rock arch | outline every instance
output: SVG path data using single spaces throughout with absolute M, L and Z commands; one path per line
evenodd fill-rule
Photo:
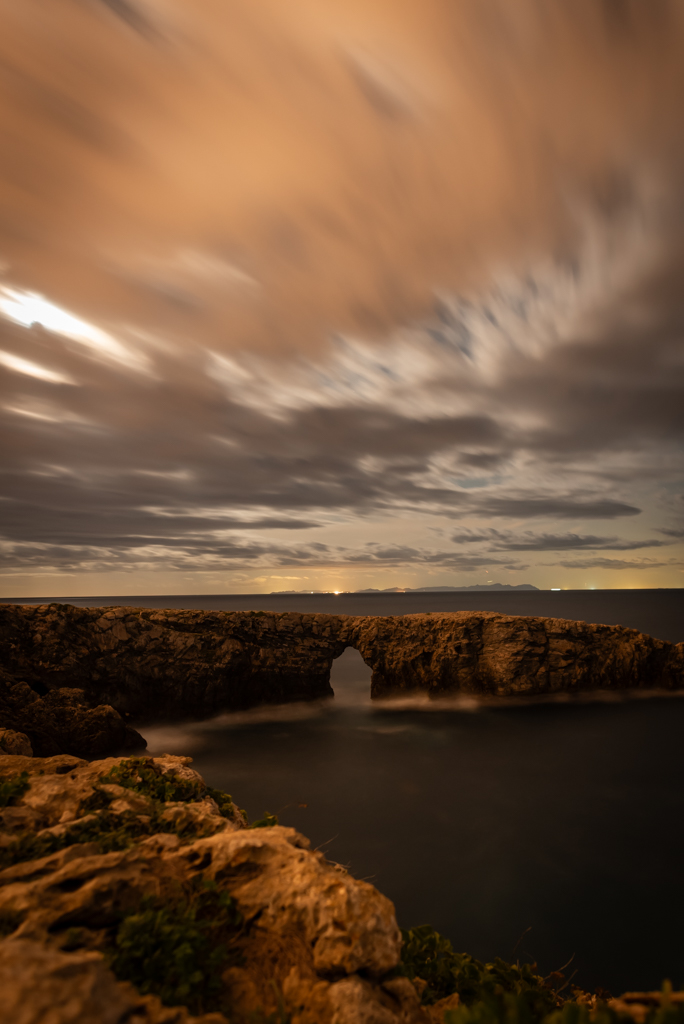
M 121 731 L 112 717 L 131 716 L 140 722 L 202 717 L 259 704 L 315 699 L 331 695 L 330 674 L 332 663 L 348 646 L 357 649 L 371 670 L 371 697 L 379 698 L 419 691 L 435 697 L 462 692 L 495 696 L 530 695 L 596 689 L 643 688 L 677 689 L 684 686 L 684 644 L 673 645 L 626 628 L 547 618 L 509 616 L 483 612 L 358 617 L 318 614 L 93 608 L 54 604 L 37 606 L 0 605 L 0 727 L 31 733 L 21 725 L 39 713 L 35 701 L 42 700 L 40 715 L 69 718 L 77 707 L 82 729 L 87 732 L 89 718 L 98 715 Z

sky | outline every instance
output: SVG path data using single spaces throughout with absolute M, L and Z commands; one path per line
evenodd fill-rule
M 243 0 L 0 0 L 0 419 L 3 434 L 0 503 L 0 597 L 228 593 L 465 585 L 493 582 L 567 588 L 681 587 L 684 583 L 684 145 L 684 5 L 668 0 Z

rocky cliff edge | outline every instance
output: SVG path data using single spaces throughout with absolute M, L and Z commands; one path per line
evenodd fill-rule
M 422 693 L 431 698 L 468 694 L 493 698 L 625 689 L 675 690 L 684 687 L 684 644 L 674 645 L 626 628 L 557 619 L 468 612 L 380 617 L 359 617 L 316 614 L 92 608 L 53 604 L 40 606 L 0 605 L 0 728 L 27 735 L 33 753 L 48 756 L 67 752 L 85 757 L 145 747 L 131 723 L 203 717 L 260 704 L 318 699 L 333 695 L 329 680 L 332 662 L 347 647 L 357 648 L 372 671 L 371 696 L 378 698 Z M 0 747 L 17 741 L 0 737 Z

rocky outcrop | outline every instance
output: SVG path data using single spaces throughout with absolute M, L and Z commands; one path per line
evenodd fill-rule
M 91 756 L 115 751 L 145 749 L 145 742 L 138 732 L 125 722 L 121 714 L 108 704 L 93 703 L 84 690 L 71 687 L 60 687 L 45 691 L 42 697 L 23 680 L 19 681 L 3 671 L 0 678 L 0 750 L 15 754 L 34 754 L 46 756 L 62 753 Z
M 228 794 L 209 788 L 184 757 L 114 758 L 91 762 L 63 755 L 46 758 L 0 755 L 0 1017 L 15 1024 L 397 1024 L 440 1024 L 465 1021 L 596 1024 L 682 1024 L 684 996 L 665 982 L 661 992 L 632 992 L 614 1000 L 574 988 L 563 996 L 562 973 L 540 977 L 529 964 L 479 963 L 425 926 L 404 933 L 404 949 L 391 901 L 316 850 L 299 833 L 266 820 L 250 826 Z
M 296 613 L 167 611 L 126 608 L 81 608 L 57 604 L 38 606 L 0 605 L 0 653 L 5 674 L 0 680 L 0 726 L 26 734 L 38 755 L 66 752 L 92 757 L 143 743 L 127 722 L 201 717 L 261 704 L 315 699 L 332 695 L 329 681 L 332 662 L 348 646 L 357 648 L 372 671 L 372 697 L 398 696 L 419 692 L 435 698 L 462 693 L 493 697 L 632 688 L 675 689 L 684 686 L 684 644 L 673 645 L 626 628 L 555 619 L 468 612 L 380 617 L 359 617 Z
M 90 763 L 63 755 L 46 759 L 0 756 L 7 805 L 0 817 L 0 919 L 0 985 L 13 1022 L 43 1024 L 48 1007 L 52 1024 L 124 1024 L 176 1024 L 234 1022 L 271 1018 L 299 1024 L 428 1024 L 430 1017 L 420 1005 L 415 987 L 405 978 L 390 977 L 399 960 L 401 941 L 392 904 L 371 885 L 353 878 L 344 868 L 330 862 L 293 829 L 278 826 L 250 828 L 228 796 L 208 789 L 187 758 L 107 759 Z M 182 991 L 190 1007 L 170 1011 L 162 995 L 191 959 Z M 164 944 L 165 965 L 159 983 L 134 987 L 138 972 L 154 981 L 154 954 Z M 198 922 L 212 940 L 206 948 L 197 945 L 202 935 Z M 201 970 L 193 973 L 192 951 L 198 952 Z M 182 907 L 184 916 L 173 919 L 169 907 Z M 226 932 L 226 907 L 232 915 Z M 181 920 L 188 933 L 177 930 Z
M 29 739 L 25 734 L 9 729 L 0 729 L 0 753 L 4 754 L 21 755 L 31 757 L 33 756 L 33 750 Z
M 448 614 L 414 615 L 355 619 L 353 630 L 354 645 L 372 668 L 372 697 L 384 697 L 419 692 L 435 698 L 461 693 L 490 696 L 538 695 L 606 689 L 676 689 L 684 687 L 684 644 L 673 645 L 627 628 L 551 618 L 514 616 L 480 612 L 460 612 Z
M 40 695 L 62 687 L 82 689 L 90 701 L 114 706 L 119 712 L 156 719 L 162 712 L 170 718 L 211 714 L 227 708 L 242 708 L 261 703 L 312 699 L 332 695 L 329 680 L 331 662 L 347 646 L 345 617 L 318 615 L 147 610 L 128 608 L 94 609 L 52 604 L 44 606 L 0 606 L 0 655 L 4 668 L 14 679 L 23 681 Z

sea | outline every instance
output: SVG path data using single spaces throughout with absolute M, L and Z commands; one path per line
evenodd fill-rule
M 313 847 L 379 888 L 394 902 L 401 927 L 430 923 L 456 947 L 488 962 L 495 957 L 536 963 L 542 975 L 561 968 L 572 984 L 618 992 L 659 988 L 665 978 L 684 988 L 684 701 L 679 696 L 609 695 L 550 703 L 483 705 L 469 699 L 450 702 L 370 702 L 370 671 L 357 652 L 349 648 L 334 662 L 331 677 L 335 697 L 325 701 L 259 708 L 206 721 L 159 724 L 142 728 L 151 753 L 187 753 L 209 784 L 229 791 L 253 821 L 269 811 L 310 838 Z M 223 595 L 63 599 L 70 604 L 388 615 L 469 609 L 547 616 L 629 626 L 671 642 L 684 642 L 684 590 L 643 590 L 408 593 L 402 594 Z

